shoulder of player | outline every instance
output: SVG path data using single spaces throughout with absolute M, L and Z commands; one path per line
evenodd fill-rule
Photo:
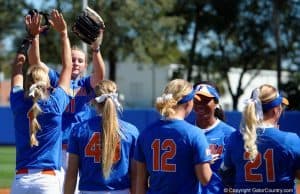
M 90 82 L 90 76 L 83 76 L 85 77 L 81 77 L 75 80 L 75 82 L 76 82 L 78 86 L 83 86 L 87 83 L 85 82 Z
M 232 127 L 232 126 L 228 124 L 223 121 L 220 121 L 218 125 L 224 132 L 225 133 L 227 133 L 231 134 L 232 132 L 236 131 L 236 129 Z
M 239 141 L 237 140 L 243 141 L 243 138 L 241 132 L 238 130 L 233 131 L 228 137 L 229 139 L 228 143 L 233 143 Z
M 138 128 L 134 125 L 133 124 L 123 120 L 119 119 L 119 121 L 120 129 L 126 133 L 128 133 L 134 136 L 138 136 L 139 132 Z
M 69 102 L 69 95 L 59 86 L 50 91 L 50 96 L 45 99 L 41 100 L 43 99 L 38 100 L 38 104 L 41 106 L 42 110 L 47 112 L 50 111 L 50 112 L 53 111 L 59 113 L 57 114 L 61 114 L 64 110 L 64 107 L 63 109 L 59 108 L 62 104 L 61 102 L 63 102 L 62 99 L 65 99 L 65 104 L 66 106 Z M 44 109 L 46 110 L 43 110 Z
M 55 70 L 54 69 L 49 67 L 48 70 L 48 74 L 50 77 L 51 79 L 53 76 L 58 77 L 60 76 L 60 73 Z
M 288 144 L 292 142 L 293 141 L 297 141 L 300 145 L 300 140 L 299 136 L 295 133 L 287 131 L 277 130 L 279 129 L 274 129 L 273 132 L 272 137 L 278 140 L 279 143 L 283 143 L 283 144 L 287 143 Z
M 139 132 L 139 137 L 137 138 L 142 139 L 148 139 L 149 135 L 150 135 L 156 130 L 154 129 L 160 128 L 162 124 L 162 120 L 158 119 L 160 120 L 153 121 L 155 122 L 148 124 L 150 125 L 147 125 L 145 129 L 144 129 Z
M 50 92 L 50 96 L 53 95 L 61 95 L 65 94 L 66 96 L 70 96 L 69 95 L 61 86 L 57 86 L 57 87 L 51 89 Z
M 82 121 L 76 124 L 72 127 L 72 133 L 75 134 L 79 135 L 88 132 L 93 131 L 97 131 L 102 125 L 101 126 L 101 121 L 99 117 L 100 116 L 95 116 L 83 121 Z

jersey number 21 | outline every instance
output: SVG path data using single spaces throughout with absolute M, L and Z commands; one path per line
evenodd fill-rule
M 244 168 L 245 172 L 245 180 L 251 182 L 263 182 L 263 177 L 265 173 L 267 179 L 266 182 L 274 182 L 275 180 L 274 160 L 273 149 L 267 149 L 263 154 L 259 153 L 258 154 L 254 160 L 255 161 L 249 161 L 245 164 Z M 262 174 L 263 173 L 253 173 L 252 171 L 259 168 L 261 168 L 266 171 Z M 249 160 L 249 154 L 248 152 L 244 152 L 244 158 L 245 160 Z

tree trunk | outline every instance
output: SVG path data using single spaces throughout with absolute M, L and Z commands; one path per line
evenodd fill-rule
M 111 50 L 112 51 L 109 51 L 108 55 L 108 59 L 110 67 L 109 70 L 109 79 L 113 81 L 116 81 L 116 69 L 117 59 L 115 55 L 115 52 Z
M 232 106 L 233 110 L 237 110 L 238 106 L 239 96 L 235 95 L 233 95 L 232 98 L 233 101 L 232 104 L 233 102 Z
M 189 55 L 189 64 L 187 68 L 187 80 L 190 81 L 191 81 L 192 77 L 191 78 L 194 62 L 195 51 L 197 40 L 198 40 L 199 26 L 199 10 L 200 10 L 198 6 L 196 10 L 195 24 L 195 28 L 194 30 L 192 44 L 191 49 Z M 199 77 L 201 81 L 201 68 L 199 68 Z
M 273 13 L 274 21 L 274 31 L 276 47 L 276 58 L 277 76 L 277 87 L 279 90 L 282 89 L 281 72 L 282 71 L 281 66 L 281 62 L 282 54 L 280 40 L 280 22 L 279 7 L 280 2 L 277 0 L 278 1 L 274 1 Z

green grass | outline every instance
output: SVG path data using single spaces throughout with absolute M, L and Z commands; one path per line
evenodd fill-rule
M 15 173 L 15 154 L 16 154 L 14 146 L 0 146 L 0 188 L 8 188 L 11 186 Z

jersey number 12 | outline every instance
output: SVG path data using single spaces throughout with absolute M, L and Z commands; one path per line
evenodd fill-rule
M 151 146 L 153 153 L 152 161 L 153 165 L 153 171 L 175 172 L 176 172 L 176 164 L 169 163 L 168 159 L 169 160 L 170 160 L 174 158 L 176 154 L 176 144 L 173 139 L 166 139 L 161 142 L 161 140 L 160 139 L 156 139 L 152 142 Z

